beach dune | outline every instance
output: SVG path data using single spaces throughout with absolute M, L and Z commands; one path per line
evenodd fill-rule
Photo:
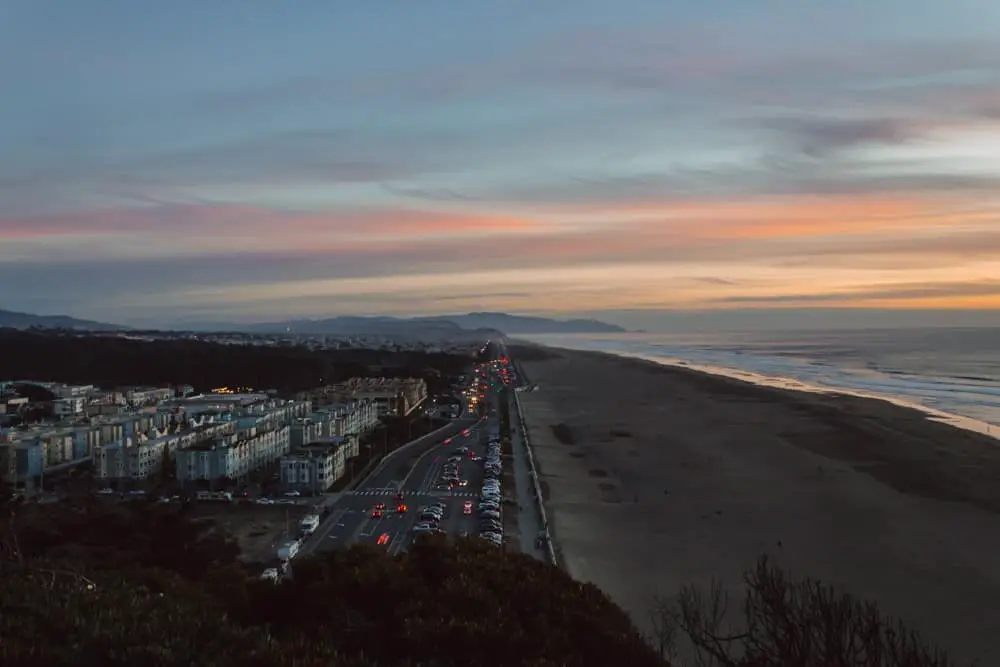
M 553 535 L 563 565 L 575 579 L 595 582 L 630 613 L 642 630 L 649 627 L 648 613 L 654 594 L 672 594 L 685 584 L 705 585 L 716 579 L 740 596 L 742 572 L 766 552 L 793 575 L 815 577 L 856 595 L 877 601 L 885 612 L 899 617 L 960 660 L 1000 665 L 1000 440 L 927 420 L 922 413 L 876 400 L 773 389 L 681 368 L 587 352 L 553 350 L 550 359 L 522 353 L 520 363 L 537 390 L 519 395 L 539 471 Z

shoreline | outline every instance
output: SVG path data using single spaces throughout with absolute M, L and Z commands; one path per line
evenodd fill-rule
M 615 352 L 585 348 L 573 348 L 537 342 L 527 339 L 517 339 L 514 344 L 557 350 L 602 354 L 617 358 L 640 360 L 671 368 L 687 369 L 715 376 L 728 378 L 763 387 L 805 392 L 859 397 L 883 401 L 925 413 L 932 419 L 962 429 L 989 436 L 1000 441 L 1000 423 L 993 423 L 977 418 L 928 406 L 906 397 L 835 386 L 810 383 L 791 377 L 754 372 L 735 367 L 695 363 L 683 358 L 621 351 Z
M 956 428 L 988 436 L 1000 441 L 1000 426 L 967 416 L 936 409 L 907 399 L 888 395 L 807 383 L 791 378 L 765 375 L 728 367 L 704 365 L 691 363 L 679 358 L 662 358 L 649 355 L 592 351 L 599 354 L 645 361 L 662 366 L 686 369 L 711 375 L 729 378 L 757 386 L 810 393 L 851 396 L 887 402 L 897 406 L 925 413 L 929 420 L 947 424 Z M 564 349 L 568 351 L 589 351 L 553 347 L 550 349 Z
M 651 592 L 673 593 L 685 584 L 707 585 L 715 577 L 738 595 L 741 572 L 765 552 L 797 576 L 813 576 L 880 603 L 884 612 L 901 617 L 958 658 L 1000 659 L 1000 649 L 982 620 L 1000 589 L 1000 452 L 995 438 L 938 421 L 921 408 L 821 388 L 818 392 L 770 386 L 641 357 L 529 344 L 538 354 L 511 354 L 539 390 L 519 394 L 560 559 L 571 576 L 598 584 L 631 613 L 640 629 L 648 629 L 646 618 Z

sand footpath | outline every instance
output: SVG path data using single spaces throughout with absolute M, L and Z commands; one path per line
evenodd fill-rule
M 542 360 L 518 359 L 538 391 L 519 394 L 540 475 L 554 537 L 565 567 L 575 578 L 595 582 L 627 609 L 644 629 L 653 592 L 673 593 L 683 584 L 708 584 L 714 576 L 738 591 L 742 571 L 762 553 L 770 553 L 794 575 L 813 576 L 880 603 L 884 611 L 901 617 L 959 659 L 1000 665 L 1000 441 L 927 420 L 922 413 L 874 400 L 762 388 L 736 380 L 595 353 L 557 350 L 558 357 Z

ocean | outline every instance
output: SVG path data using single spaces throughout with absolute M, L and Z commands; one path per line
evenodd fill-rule
M 807 390 L 826 390 L 884 398 L 933 412 L 936 416 L 963 427 L 1000 436 L 1000 328 L 931 328 L 915 329 L 687 334 L 638 333 L 517 336 L 545 345 L 576 349 L 601 351 L 694 368 L 768 385 Z

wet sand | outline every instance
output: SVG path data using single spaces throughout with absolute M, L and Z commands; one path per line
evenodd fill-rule
M 518 359 L 537 391 L 520 394 L 558 552 L 571 576 L 602 586 L 646 630 L 652 594 L 675 592 L 684 584 L 706 585 L 715 577 L 740 597 L 741 573 L 763 553 L 769 553 L 794 576 L 812 576 L 879 603 L 884 611 L 901 618 L 959 659 L 1000 665 L 1000 440 L 927 420 L 925 414 L 878 400 L 773 389 L 694 371 L 596 353 L 552 349 L 559 357 L 543 360 Z

